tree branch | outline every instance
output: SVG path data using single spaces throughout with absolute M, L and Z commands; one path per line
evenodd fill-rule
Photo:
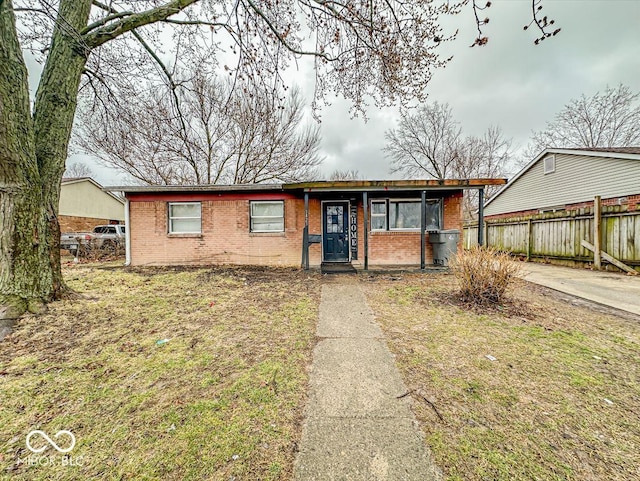
M 87 34 L 83 35 L 85 43 L 92 49 L 102 45 L 105 43 L 137 28 L 157 22 L 166 20 L 167 18 L 180 12 L 189 6 L 200 0 L 172 0 L 167 4 L 122 18 L 119 20 L 95 29 Z M 93 0 L 93 4 L 108 11 L 114 11 L 111 7 L 103 4 L 97 0 Z

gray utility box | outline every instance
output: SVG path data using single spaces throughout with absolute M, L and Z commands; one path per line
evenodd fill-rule
M 448 266 L 450 259 L 457 253 L 457 246 L 460 236 L 460 231 L 454 229 L 450 230 L 433 231 L 429 233 L 429 242 L 431 243 L 433 251 L 433 261 L 435 265 L 444 266 Z

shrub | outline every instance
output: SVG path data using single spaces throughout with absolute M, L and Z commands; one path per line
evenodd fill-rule
M 86 243 L 79 242 L 79 249 L 75 254 L 77 258 L 86 261 L 98 261 L 107 260 L 123 256 L 125 253 L 125 246 L 124 242 L 111 239 L 107 239 L 103 241 L 98 241 L 97 239 L 93 239 Z
M 459 296 L 464 302 L 482 305 L 502 303 L 507 289 L 520 274 L 520 266 L 510 257 L 508 253 L 500 252 L 492 248 L 475 247 L 458 253 L 450 266 L 459 286 Z

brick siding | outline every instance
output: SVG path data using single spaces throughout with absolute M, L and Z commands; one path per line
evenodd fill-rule
M 87 217 L 83 217 L 60 215 L 59 220 L 60 228 L 62 233 L 67 232 L 91 232 L 96 225 L 116 224 L 119 222 L 115 220 Z
M 281 233 L 249 233 L 250 198 L 227 197 L 221 200 L 204 197 L 180 198 L 180 200 L 201 201 L 202 234 L 168 234 L 168 202 L 176 199 L 153 200 L 150 195 L 138 198 L 130 198 L 131 265 L 246 264 L 263 265 L 299 266 L 301 262 L 304 223 L 304 199 L 283 196 L 285 213 L 285 231 Z M 369 232 L 369 261 L 370 265 L 420 264 L 420 232 L 396 232 Z M 444 209 L 444 229 L 462 229 L 462 191 L 445 198 Z M 318 234 L 322 232 L 321 217 L 321 200 L 312 197 L 309 201 L 309 234 Z M 362 265 L 364 258 L 363 205 L 358 201 L 358 259 L 352 263 Z M 309 251 L 310 266 L 317 266 L 321 264 L 322 252 L 321 244 L 311 244 Z M 431 247 L 427 239 L 426 262 L 432 263 Z M 258 195 L 250 200 L 261 200 Z
M 640 194 L 627 196 L 603 199 L 601 201 L 601 205 L 606 206 L 621 205 L 628 206 L 628 211 L 637 210 L 640 205 Z M 528 210 L 498 214 L 489 216 L 485 216 L 485 219 L 490 220 L 506 219 L 514 217 L 519 217 L 535 215 L 540 213 L 542 209 L 532 209 Z M 589 201 L 570 204 L 558 208 L 557 210 L 567 211 L 571 211 L 580 209 L 593 207 L 595 201 L 591 200 Z

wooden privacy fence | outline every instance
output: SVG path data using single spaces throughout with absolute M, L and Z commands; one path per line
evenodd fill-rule
M 601 206 L 600 226 L 597 225 L 597 210 L 599 205 L 598 198 L 592 207 L 586 207 L 575 210 L 543 213 L 534 215 L 496 219 L 485 219 L 485 244 L 489 246 L 534 260 L 539 260 L 567 264 L 594 264 L 594 253 L 583 244 L 592 244 L 603 252 L 602 257 L 603 264 L 609 263 L 608 256 L 620 261 L 636 270 L 640 270 L 640 206 L 632 210 L 623 205 Z M 477 222 L 464 225 L 464 248 L 470 248 L 477 245 Z M 600 243 L 595 242 L 594 229 L 600 229 Z

